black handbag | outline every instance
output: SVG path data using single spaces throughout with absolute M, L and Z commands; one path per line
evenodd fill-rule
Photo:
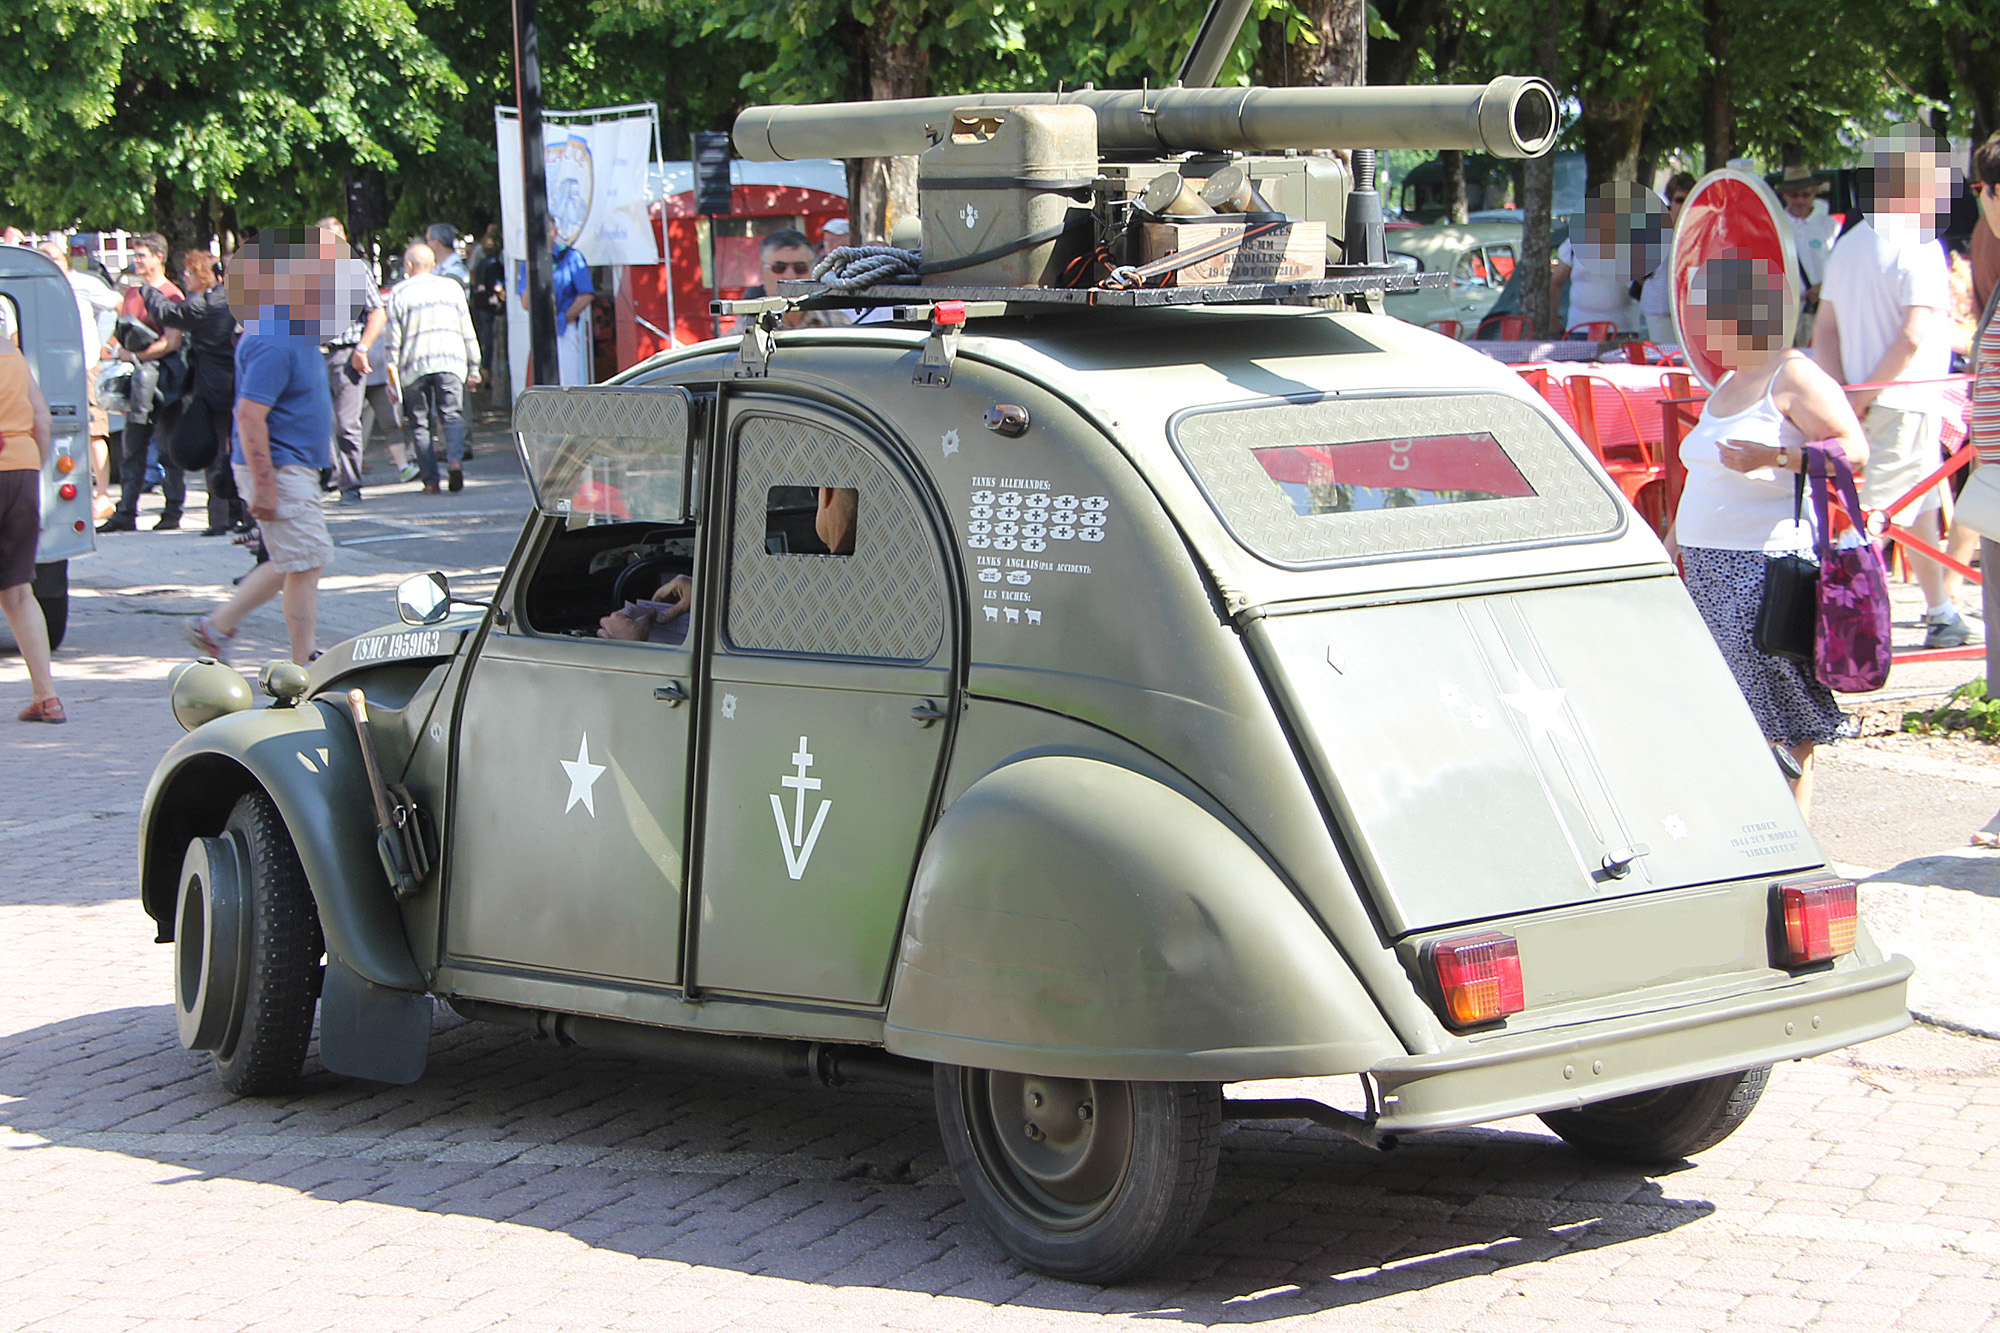
M 1794 661 L 1810 668 L 1814 663 L 1820 569 L 1817 562 L 1804 553 L 1767 556 L 1761 602 L 1753 631 L 1753 644 L 1760 652 Z M 1802 519 L 1805 479 L 1803 466 L 1795 481 L 1795 525 Z

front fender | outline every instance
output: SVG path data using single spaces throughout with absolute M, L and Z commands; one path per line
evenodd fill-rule
M 160 942 L 171 940 L 177 876 L 187 839 L 218 833 L 236 799 L 260 786 L 276 804 L 297 849 L 316 903 L 328 951 L 369 982 L 400 990 L 424 990 L 424 979 L 415 964 L 391 888 L 376 854 L 372 803 L 352 723 L 336 705 L 316 701 L 292 707 L 264 707 L 230 714 L 196 728 L 170 749 L 155 770 L 141 808 L 139 850 L 142 903 L 158 925 Z
M 1318 922 L 1254 848 L 1207 807 L 1154 779 L 1102 760 L 1052 754 L 1005 764 L 973 784 L 939 819 L 919 864 L 888 1012 L 885 1045 L 893 1053 L 946 1063 L 1057 1076 L 1229 1081 L 1356 1072 L 1405 1052 Z

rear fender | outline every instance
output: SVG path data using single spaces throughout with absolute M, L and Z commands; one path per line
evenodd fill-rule
M 1227 1081 L 1350 1073 L 1405 1052 L 1320 925 L 1257 850 L 1203 803 L 1156 780 L 1111 762 L 1072 755 L 1041 755 L 1006 764 L 974 782 L 942 815 L 920 860 L 889 1006 L 885 1044 L 892 1053 L 938 1062 L 1056 1076 Z
M 142 903 L 158 925 L 158 941 L 171 941 L 178 871 L 188 839 L 218 834 L 232 806 L 244 793 L 261 787 L 272 798 L 297 849 L 316 903 L 328 951 L 365 981 L 397 990 L 422 991 L 426 986 L 413 958 L 389 882 L 376 855 L 372 802 L 352 724 L 338 706 L 317 701 L 292 707 L 267 707 L 230 714 L 197 728 L 172 747 L 156 769 L 141 809 L 139 846 Z

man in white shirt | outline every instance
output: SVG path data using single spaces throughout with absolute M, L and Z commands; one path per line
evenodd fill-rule
M 1808 168 L 1794 166 L 1785 168 L 1778 187 L 1792 230 L 1795 252 L 1802 279 L 1802 308 L 1797 346 L 1809 346 L 1827 261 L 1840 234 L 1840 225 L 1832 215 L 1827 202 L 1819 196 L 1823 184 Z
M 1945 317 L 1950 305 L 1948 266 L 1935 234 L 1948 179 L 1944 157 L 1916 127 L 1905 127 L 1873 153 L 1874 198 L 1868 220 L 1849 230 L 1833 248 L 1824 273 L 1812 349 L 1820 366 L 1842 384 L 1886 386 L 1850 390 L 1849 398 L 1863 424 L 1871 450 L 1859 494 L 1865 509 L 1881 510 L 1908 492 L 1938 466 L 1943 386 L 1933 382 L 1949 374 L 1950 334 Z M 1958 647 L 1971 635 L 1949 597 L 1943 567 L 1911 551 L 1910 558 L 1927 603 L 1927 648 Z M 1935 486 L 1896 518 L 1919 538 L 1941 544 L 1941 496 Z

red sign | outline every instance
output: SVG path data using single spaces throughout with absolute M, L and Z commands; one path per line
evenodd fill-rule
M 1724 251 L 1735 250 L 1765 263 L 1772 271 L 1785 275 L 1783 346 L 1789 346 L 1796 332 L 1802 290 L 1790 223 L 1777 196 L 1763 179 L 1733 169 L 1714 171 L 1697 183 L 1687 200 L 1675 231 L 1670 271 L 1672 308 L 1679 341 L 1686 354 L 1689 366 L 1710 390 L 1729 368 L 1718 364 L 1688 321 L 1685 313 L 1690 283 L 1695 271 Z

